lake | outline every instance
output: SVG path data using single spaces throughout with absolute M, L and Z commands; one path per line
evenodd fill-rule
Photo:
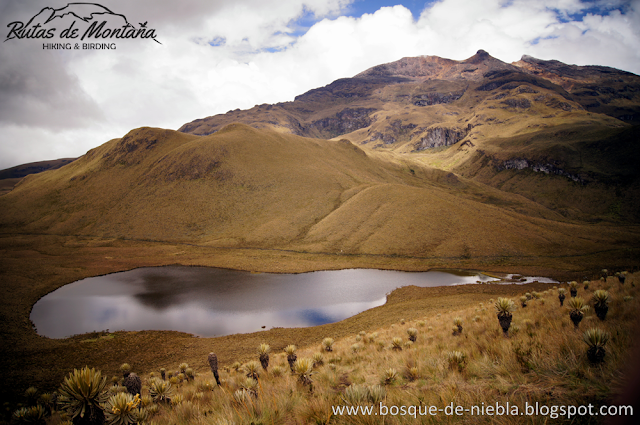
M 492 281 L 491 277 L 476 272 L 450 271 L 406 272 L 364 269 L 353 269 L 292 274 L 257 273 L 202 267 L 168 266 L 143 268 L 84 279 L 64 286 L 44 296 L 32 308 L 31 319 L 40 335 L 57 338 L 95 331 L 174 330 L 206 337 L 252 332 L 275 327 L 304 327 L 336 322 L 386 302 L 386 294 L 399 287 L 411 285 L 429 287 Z

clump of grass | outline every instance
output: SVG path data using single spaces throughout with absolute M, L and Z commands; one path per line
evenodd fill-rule
M 171 382 L 167 381 L 157 380 L 151 380 L 149 387 L 149 392 L 154 402 L 159 403 L 163 402 L 166 403 L 170 402 L 174 392 Z
M 65 378 L 59 390 L 60 396 L 58 400 L 59 405 L 72 419 L 77 420 L 85 418 L 95 418 L 99 421 L 105 416 L 100 405 L 105 402 L 107 396 L 105 391 L 107 384 L 106 377 L 102 377 L 101 372 L 91 368 L 85 367 L 80 370 L 76 369 Z
M 126 378 L 130 373 L 132 369 L 129 363 L 123 363 L 119 368 L 120 370 L 123 374 L 123 378 Z
M 258 348 L 259 361 L 260 361 L 262 367 L 265 371 L 268 370 L 269 362 L 270 359 L 269 356 L 271 349 L 269 345 L 265 343 L 262 343 Z
M 446 353 L 447 362 L 450 368 L 454 370 L 461 371 L 465 369 L 467 357 L 463 352 L 453 350 L 455 351 L 450 351 Z
M 560 306 L 563 306 L 564 301 L 566 297 L 566 289 L 564 288 L 559 288 L 558 291 L 558 297 L 560 304 Z
M 185 376 L 188 382 L 189 381 L 193 381 L 195 378 L 195 372 L 192 367 L 191 369 L 190 367 L 185 370 Z
M 594 305 L 594 309 L 598 318 L 602 321 L 604 321 L 606 317 L 609 308 L 608 306 L 609 298 L 609 294 L 606 290 L 598 289 L 593 293 L 592 298 Z
M 527 303 L 528 299 L 526 296 L 521 296 L 520 299 L 521 306 L 524 308 L 527 307 Z
M 455 331 L 454 329 L 454 335 L 458 335 L 462 333 L 463 329 L 462 325 L 463 321 L 461 317 L 455 317 L 453 320 L 453 324 L 456 329 Z
M 12 423 L 21 424 L 44 424 L 47 414 L 46 410 L 43 406 L 39 405 L 33 405 L 35 406 L 22 407 L 13 412 L 12 417 Z
M 240 385 L 240 389 L 241 389 L 245 391 L 254 397 L 257 397 L 258 393 L 258 382 L 255 378 L 247 377 Z
M 292 372 L 294 371 L 294 365 L 297 359 L 296 350 L 296 346 L 291 344 L 289 345 L 285 346 L 284 351 L 287 356 L 287 360 L 289 365 Z
M 298 376 L 298 380 L 304 385 L 311 387 L 312 383 L 311 375 L 313 374 L 313 363 L 311 359 L 305 358 L 299 358 L 296 362 L 294 366 L 294 373 Z
M 325 351 L 329 352 L 333 351 L 333 346 L 334 342 L 335 342 L 333 338 L 327 337 L 328 338 L 324 338 L 322 342 L 322 347 Z
M 402 350 L 403 342 L 401 338 L 399 337 L 394 337 L 392 340 L 391 347 L 393 350 L 397 350 L 398 351 Z
M 389 368 L 384 371 L 381 379 L 383 384 L 386 385 L 390 385 L 394 383 L 397 379 L 398 377 L 398 373 L 396 369 L 394 368 Z
M 416 342 L 418 334 L 418 330 L 415 328 L 408 328 L 407 331 L 408 336 L 410 341 L 412 342 Z
M 606 352 L 604 348 L 610 337 L 608 333 L 598 328 L 591 328 L 584 332 L 583 337 L 584 342 L 588 345 L 587 356 L 590 362 L 596 364 L 603 362 Z
M 408 365 L 405 367 L 404 374 L 405 378 L 410 381 L 414 381 L 419 378 L 419 371 L 417 367 L 415 366 Z
M 133 396 L 127 393 L 119 393 L 110 397 L 102 407 L 104 410 L 106 421 L 111 424 L 130 425 L 138 422 L 138 411 L 137 409 L 140 403 L 139 395 Z
M 28 388 L 24 391 L 24 396 L 27 400 L 27 404 L 31 406 L 35 405 L 37 401 L 38 397 L 38 390 L 36 387 L 32 386 Z
M 324 358 L 322 354 L 323 353 L 314 353 L 312 357 L 313 367 L 315 368 L 323 365 L 324 363 Z
M 276 365 L 272 367 L 271 371 L 271 375 L 274 377 L 278 377 L 282 376 L 284 372 L 282 367 L 278 365 Z
M 578 295 L 577 294 L 578 285 L 576 281 L 572 281 L 570 282 L 569 283 L 569 289 L 571 297 L 574 298 Z
M 244 366 L 244 373 L 245 371 L 247 377 L 257 380 L 259 379 L 259 372 L 261 367 L 260 363 L 254 360 L 247 362 Z
M 173 406 L 176 406 L 181 404 L 184 400 L 184 396 L 181 394 L 177 394 L 170 400 L 170 404 Z
M 368 389 L 365 385 L 358 384 L 354 384 L 349 386 L 345 389 L 343 400 L 347 403 L 351 405 L 363 405 L 368 402 L 369 398 L 369 394 Z
M 495 308 L 497 313 L 498 320 L 505 336 L 507 336 L 512 319 L 512 313 L 510 313 L 516 309 L 514 302 L 510 299 L 499 297 L 495 304 Z
M 579 325 L 583 318 L 585 313 L 589 310 L 589 306 L 583 301 L 585 300 L 580 297 L 577 297 L 569 299 L 567 308 L 571 311 L 569 312 L 570 318 L 574 325 L 577 330 Z

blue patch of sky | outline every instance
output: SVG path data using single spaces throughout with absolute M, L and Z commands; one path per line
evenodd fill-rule
M 560 9 L 551 9 L 556 15 L 558 21 L 563 23 L 572 22 L 579 22 L 583 20 L 586 15 L 595 15 L 606 16 L 615 11 L 619 11 L 622 15 L 626 14 L 630 6 L 630 2 L 625 0 L 619 1 L 583 0 L 581 2 L 583 6 L 578 13 L 568 13 Z
M 548 40 L 558 38 L 558 36 L 548 36 L 546 37 L 537 37 L 531 41 L 528 43 L 532 45 L 537 45 L 542 40 Z
M 411 11 L 413 17 L 417 20 L 424 9 L 430 5 L 437 2 L 437 0 L 404 0 L 400 1 L 386 0 L 353 0 L 342 12 L 339 16 L 345 16 L 358 18 L 366 14 L 372 14 L 384 7 L 392 7 L 398 5 L 402 5 Z M 296 38 L 303 35 L 315 24 L 326 17 L 319 17 L 309 11 L 305 10 L 301 16 L 289 24 L 291 30 L 288 34 Z M 331 20 L 337 16 L 329 17 Z
M 353 17 L 361 17 L 364 13 L 371 14 L 383 7 L 391 7 L 397 5 L 402 5 L 411 11 L 414 19 L 418 19 L 423 10 L 428 6 L 436 2 L 436 0 L 431 0 L 427 1 L 423 0 L 404 0 L 400 1 L 378 0 L 354 0 L 349 6 L 345 15 Z
M 216 37 L 208 43 L 210 45 L 215 47 L 220 46 L 222 46 L 226 44 L 226 38 L 222 37 Z

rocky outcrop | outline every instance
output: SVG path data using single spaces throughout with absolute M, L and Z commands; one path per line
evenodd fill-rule
M 530 107 L 531 103 L 528 99 L 524 98 L 510 98 L 501 102 L 501 103 L 506 105 L 511 108 L 522 109 L 526 109 Z
M 365 142 L 372 142 L 377 140 L 381 140 L 385 145 L 390 144 L 396 143 L 400 139 L 409 135 L 411 131 L 415 129 L 417 125 L 412 123 L 403 124 L 401 120 L 393 120 L 382 132 L 378 131 L 374 132 L 370 139 Z
M 466 135 L 467 131 L 454 128 L 435 127 L 433 128 L 427 129 L 427 134 L 420 139 L 414 146 L 415 151 L 419 151 L 431 148 L 450 146 L 463 139 Z
M 541 172 L 547 174 L 553 174 L 565 177 L 578 183 L 585 184 L 585 180 L 580 176 L 569 173 L 555 165 L 548 162 L 533 162 L 526 159 L 518 158 L 513 158 L 501 162 L 494 159 L 494 166 L 498 171 L 509 170 L 513 169 L 518 170 L 530 169 L 535 172 Z
M 309 129 L 316 129 L 324 138 L 331 138 L 363 128 L 371 125 L 373 120 L 369 115 L 376 110 L 372 108 L 347 108 L 337 113 L 335 116 L 315 121 L 309 125 Z
M 429 106 L 439 104 L 447 104 L 452 102 L 461 98 L 464 93 L 465 92 L 445 93 L 433 92 L 435 93 L 429 93 L 417 95 L 413 96 L 412 103 L 417 106 Z

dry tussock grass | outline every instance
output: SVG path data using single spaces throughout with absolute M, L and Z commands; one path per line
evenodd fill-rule
M 284 352 L 272 354 L 269 370 L 279 366 L 285 373 L 276 375 L 261 369 L 256 396 L 236 396 L 246 379 L 241 367 L 238 372 L 227 366 L 220 371 L 222 386 L 217 388 L 209 371 L 199 370 L 195 381 L 177 384 L 177 392 L 185 400 L 176 406 L 162 404 L 153 419 L 153 424 L 327 423 L 338 424 L 393 424 L 416 423 L 410 416 L 341 416 L 333 414 L 332 405 L 373 405 L 366 395 L 366 387 L 383 386 L 381 402 L 387 406 L 403 406 L 434 405 L 442 408 L 452 403 L 466 407 L 509 403 L 524 409 L 525 404 L 558 405 L 605 404 L 610 401 L 621 373 L 628 359 L 639 303 L 637 283 L 640 275 L 635 273 L 621 286 L 613 276 L 604 281 L 593 281 L 588 290 L 580 289 L 579 295 L 588 300 L 596 289 L 607 289 L 611 295 L 610 308 L 606 321 L 600 321 L 593 313 L 586 316 L 577 332 L 569 320 L 568 309 L 560 307 L 556 289 L 550 287 L 531 300 L 527 308 L 518 308 L 514 313 L 509 337 L 502 335 L 492 303 L 484 302 L 467 308 L 446 310 L 409 320 L 398 318 L 396 323 L 336 339 L 331 352 L 324 351 L 320 338 L 316 344 L 297 350 L 298 358 L 312 358 L 315 353 L 323 353 L 324 363 L 314 368 L 311 387 L 302 383 L 290 370 Z M 599 327 L 611 335 L 604 364 L 592 366 L 586 358 L 586 347 L 581 334 L 589 327 Z M 474 416 L 448 417 L 441 415 L 420 418 L 417 423 L 521 423 L 521 417 Z M 403 344 L 401 350 L 393 349 L 393 338 L 408 340 L 407 329 L 418 329 L 417 340 L 412 344 Z M 455 337 L 450 330 L 455 318 L 462 318 L 463 332 Z M 546 423 L 549 418 L 539 416 L 526 419 L 533 423 Z M 463 352 L 463 359 L 451 360 L 454 351 Z M 177 355 L 167 367 L 175 367 L 181 360 Z M 206 384 L 214 387 L 197 397 Z M 389 380 L 391 370 L 398 372 Z

